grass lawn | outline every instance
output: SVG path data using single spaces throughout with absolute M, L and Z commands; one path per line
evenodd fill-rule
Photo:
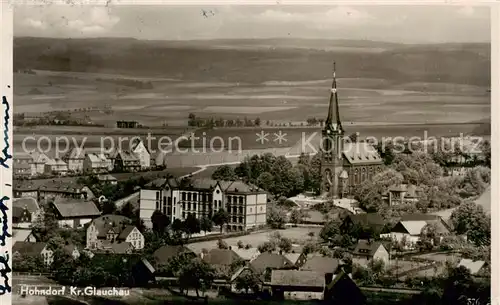
M 291 239 L 294 244 L 298 244 L 307 242 L 312 239 L 308 235 L 309 232 L 314 232 L 315 236 L 312 240 L 317 240 L 321 227 L 305 228 L 307 227 L 299 227 L 295 228 L 290 228 L 283 230 L 277 230 L 269 232 L 262 232 L 238 237 L 234 237 L 223 239 L 229 246 L 237 246 L 237 243 L 240 239 L 245 245 L 249 244 L 255 247 L 265 242 L 270 240 L 270 236 L 275 232 L 279 232 L 282 236 Z M 198 254 L 203 249 L 212 249 L 217 247 L 217 241 L 206 241 L 195 243 L 189 244 L 188 247 L 193 251 Z

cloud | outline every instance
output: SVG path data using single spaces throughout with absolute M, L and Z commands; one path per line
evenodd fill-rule
M 28 18 L 24 20 L 23 23 L 25 26 L 36 29 L 44 29 L 46 28 L 46 24 L 42 21 L 33 19 L 32 18 Z
M 288 12 L 281 10 L 267 10 L 258 15 L 257 18 L 261 21 L 270 22 L 293 23 L 303 23 L 306 25 L 312 25 L 323 28 L 325 27 L 339 25 L 357 25 L 364 24 L 375 19 L 375 18 L 366 12 L 349 7 L 341 6 L 321 12 L 312 12 L 308 13 L 294 12 Z

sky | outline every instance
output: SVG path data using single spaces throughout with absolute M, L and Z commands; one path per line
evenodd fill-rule
M 265 6 L 196 6 L 185 7 L 140 5 L 142 6 L 89 6 L 46 5 L 16 7 L 14 13 L 14 36 L 54 37 L 59 38 L 115 37 L 131 37 L 139 39 L 158 40 L 234 39 L 289 37 L 293 38 L 338 39 L 369 40 L 408 43 L 481 42 L 490 42 L 490 13 L 488 7 L 476 6 L 371 6 L 285 6 L 281 5 Z

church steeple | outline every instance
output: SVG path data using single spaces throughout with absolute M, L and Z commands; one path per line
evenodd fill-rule
M 333 78 L 330 95 L 328 115 L 325 124 L 325 128 L 333 131 L 342 132 L 343 130 L 341 124 L 339 110 L 337 90 L 336 77 L 336 71 L 335 62 L 333 62 Z

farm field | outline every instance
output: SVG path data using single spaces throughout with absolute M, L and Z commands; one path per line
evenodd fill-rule
M 298 227 L 296 228 L 290 228 L 282 230 L 278 230 L 269 232 L 262 232 L 238 237 L 234 237 L 223 239 L 229 246 L 237 246 L 237 243 L 240 239 L 245 245 L 249 244 L 256 247 L 262 243 L 270 240 L 270 236 L 275 232 L 279 232 L 282 236 L 291 239 L 293 244 L 302 244 L 312 239 L 308 234 L 310 232 L 314 232 L 316 236 L 312 238 L 317 241 L 317 237 L 322 228 L 318 227 Z M 196 253 L 200 253 L 202 249 L 212 249 L 217 247 L 217 241 L 216 240 L 212 241 L 206 241 L 188 244 L 187 246 Z

